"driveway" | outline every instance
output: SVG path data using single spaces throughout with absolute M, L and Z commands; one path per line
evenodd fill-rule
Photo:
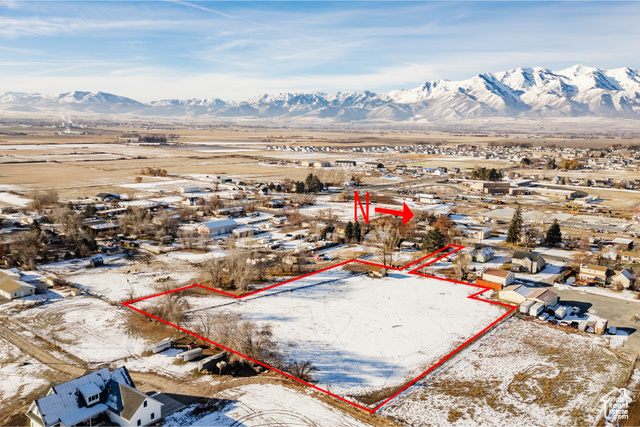
M 554 288 L 551 290 L 560 296 L 560 303 L 563 305 L 576 306 L 580 308 L 582 313 L 591 308 L 591 313 L 608 320 L 609 325 L 624 329 L 630 335 L 624 347 L 640 355 L 640 322 L 635 322 L 631 320 L 633 316 L 640 313 L 640 302 L 634 302 L 608 297 L 590 294 L 582 294 L 573 290 L 561 290 Z

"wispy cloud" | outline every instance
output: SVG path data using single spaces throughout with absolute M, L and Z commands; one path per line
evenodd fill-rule
M 578 63 L 609 68 L 624 66 L 640 68 L 640 53 L 633 43 L 640 38 L 640 3 L 554 2 L 253 2 L 208 2 L 177 0 L 162 2 L 97 1 L 0 4 L 0 33 L 1 89 L 48 92 L 78 89 L 105 90 L 147 101 L 164 97 L 217 97 L 236 100 L 260 93 L 287 91 L 386 90 L 414 87 L 427 80 L 442 78 L 463 79 L 482 72 L 537 65 L 558 69 Z

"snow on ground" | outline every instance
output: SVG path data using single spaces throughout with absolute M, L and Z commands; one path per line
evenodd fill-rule
M 440 370 L 420 381 L 381 409 L 379 414 L 404 425 L 493 425 L 497 426 L 512 425 L 532 426 L 563 425 L 589 425 L 601 407 L 600 399 L 614 387 L 622 386 L 632 367 L 631 362 L 606 348 L 605 341 L 598 337 L 570 332 L 557 328 L 518 319 L 510 319 L 465 350 Z
M 0 192 L 0 202 L 2 202 L 14 206 L 24 207 L 28 205 L 31 199 L 16 195 L 5 192 Z
M 475 269 L 475 271 L 485 271 L 490 268 L 498 268 L 506 262 L 512 258 L 506 253 L 499 252 L 495 252 L 494 258 L 485 263 L 481 263 L 475 262 L 470 263 L 470 267 Z
M 246 385 L 227 390 L 214 397 L 227 402 L 225 406 L 212 412 L 200 409 L 197 405 L 192 405 L 170 416 L 163 421 L 163 426 L 258 426 L 277 425 L 300 426 L 305 425 L 354 427 L 368 425 L 304 393 L 278 385 L 264 384 L 262 385 Z
M 567 250 L 555 248 L 541 247 L 535 247 L 535 251 L 541 254 L 548 262 L 553 257 L 558 258 L 573 259 L 575 252 Z
M 57 345 L 66 351 L 88 362 L 109 362 L 141 353 L 145 350 L 147 344 L 143 339 L 127 333 L 127 327 L 125 317 L 125 312 L 99 299 L 85 296 L 80 296 L 58 300 L 36 307 L 25 310 L 18 314 L 14 315 L 13 319 L 34 333 Z
M 544 269 L 538 273 L 534 274 L 524 273 L 515 273 L 516 278 L 523 280 L 529 281 L 540 282 L 547 282 L 551 281 L 559 274 L 566 263 L 561 261 L 555 261 L 551 262 L 548 262 Z
M 54 373 L 49 367 L 40 363 L 35 359 L 27 355 L 17 347 L 7 341 L 0 339 L 0 382 L 0 403 L 3 407 L 20 399 L 26 396 L 40 387 L 48 385 L 49 381 L 44 378 L 45 374 Z
M 192 263 L 201 263 L 208 260 L 216 258 L 221 258 L 225 257 L 228 253 L 228 251 L 221 249 L 215 249 L 205 253 L 195 253 L 183 251 L 168 252 L 164 257 L 174 260 L 178 260 L 187 262 Z
M 170 348 L 162 352 L 143 357 L 139 356 L 128 358 L 124 363 L 128 370 L 143 372 L 151 372 L 167 376 L 173 378 L 185 377 L 189 375 L 192 370 L 198 367 L 198 361 L 190 361 L 184 364 L 175 364 L 177 354 L 182 353 L 184 349 Z M 116 365 L 123 365 L 119 361 Z
M 105 265 L 97 268 L 86 268 L 87 260 L 71 260 L 42 266 L 42 270 L 56 273 L 61 277 L 75 284 L 80 288 L 96 295 L 104 296 L 108 301 L 119 302 L 159 292 L 167 283 L 177 286 L 195 279 L 199 272 L 197 268 L 190 265 L 188 261 L 193 262 L 197 259 L 204 260 L 216 253 L 202 254 L 193 254 L 185 252 L 173 252 L 166 255 L 156 257 L 155 261 L 148 265 L 144 264 L 138 264 L 132 265 L 120 255 L 105 257 Z M 155 282 L 169 277 L 169 281 Z
M 573 286 L 565 284 L 560 284 L 558 283 L 553 286 L 561 290 L 573 290 L 580 293 L 586 293 L 609 297 L 633 302 L 640 303 L 640 300 L 637 299 L 637 294 L 632 291 L 628 290 L 619 291 L 611 289 L 603 288 L 595 286 Z
M 382 388 L 396 386 L 416 377 L 504 313 L 504 309 L 496 305 L 466 298 L 479 290 L 474 287 L 393 271 L 384 279 L 372 279 L 365 275 L 349 275 L 338 267 L 269 290 L 241 300 L 233 300 L 218 296 L 211 298 L 210 308 L 226 304 L 216 309 L 239 314 L 257 324 L 272 324 L 275 339 L 286 348 L 286 354 L 293 361 L 311 361 L 319 370 L 313 374 L 320 387 L 342 394 L 361 395 Z M 140 305 L 153 304 L 149 299 Z M 192 321 L 196 324 L 198 319 L 195 315 Z M 205 302 L 210 298 L 199 298 Z M 203 302 L 199 308 L 207 307 Z

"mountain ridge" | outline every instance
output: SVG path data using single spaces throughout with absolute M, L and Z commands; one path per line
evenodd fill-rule
M 20 92 L 0 91 L 0 104 L 8 111 L 27 111 L 32 112 L 58 110 L 107 114 L 125 114 L 135 116 L 271 119 L 303 119 L 342 122 L 366 121 L 413 122 L 501 117 L 526 118 L 567 117 L 598 117 L 640 119 L 640 71 L 627 67 L 608 70 L 580 65 L 556 71 L 540 67 L 522 67 L 495 73 L 482 73 L 461 81 L 439 80 L 427 81 L 414 89 L 401 89 L 379 94 L 370 91 L 338 92 L 328 94 L 323 92 L 288 92 L 258 95 L 242 101 L 227 101 L 217 98 L 165 99 L 144 103 L 131 98 L 103 92 L 76 91 L 53 95 Z

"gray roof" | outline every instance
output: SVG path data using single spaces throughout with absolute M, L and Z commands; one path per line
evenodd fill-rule
M 530 296 L 534 291 L 534 290 L 524 285 L 520 285 L 514 289 L 512 290 L 517 293 L 521 295 L 526 298 Z
M 87 405 L 78 393 L 79 388 L 84 389 L 86 385 L 92 383 L 104 394 L 107 390 L 107 386 L 112 380 L 118 383 L 127 385 L 133 387 L 134 385 L 125 366 L 111 371 L 107 368 L 103 368 L 99 370 L 53 387 L 53 393 L 49 395 L 36 400 L 36 404 L 46 426 L 50 426 L 58 423 L 64 416 L 68 420 L 93 411 L 85 411 Z M 90 408 L 98 407 L 98 403 Z M 81 418 L 75 422 L 85 419 Z
M 203 225 L 210 229 L 222 228 L 224 227 L 237 226 L 237 224 L 235 220 L 228 218 L 229 219 L 224 219 L 215 221 L 211 221 L 202 223 L 201 225 Z

